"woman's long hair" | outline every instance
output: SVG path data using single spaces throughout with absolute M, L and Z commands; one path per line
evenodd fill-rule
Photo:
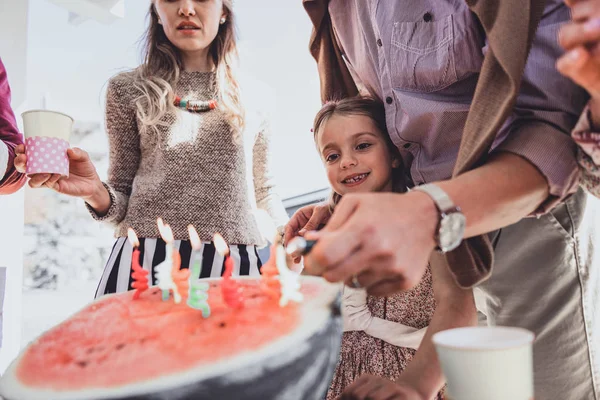
M 392 169 L 392 190 L 395 192 L 406 192 L 406 182 L 402 165 L 402 160 L 398 150 L 391 140 L 387 130 L 385 114 L 385 108 L 381 102 L 370 97 L 364 96 L 357 96 L 338 100 L 330 101 L 323 105 L 315 117 L 313 125 L 313 132 L 315 143 L 317 143 L 318 136 L 323 124 L 333 116 L 338 115 L 348 116 L 349 115 L 362 115 L 371 119 L 374 123 L 378 130 L 382 133 L 392 160 L 397 159 L 400 163 L 400 167 Z M 341 195 L 332 190 L 329 202 L 330 210 L 333 212 L 334 207 L 338 204 L 341 199 Z
M 138 117 L 145 127 L 165 124 L 160 120 L 169 112 L 175 109 L 173 104 L 175 95 L 173 88 L 178 81 L 183 67 L 183 62 L 180 52 L 168 39 L 161 25 L 153 1 L 148 14 L 149 25 L 144 35 L 144 62 L 137 71 L 135 82 L 141 94 L 135 101 Z M 231 0 L 223 0 L 223 5 L 227 21 L 219 25 L 219 31 L 210 46 L 209 52 L 216 69 L 217 96 L 220 109 L 224 112 L 235 131 L 240 132 L 244 126 L 244 109 L 241 103 L 240 87 L 234 71 L 238 56 L 235 22 Z

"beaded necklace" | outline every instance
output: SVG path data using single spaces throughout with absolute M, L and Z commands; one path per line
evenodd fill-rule
M 200 113 L 210 111 L 215 109 L 219 106 L 217 101 L 218 95 L 217 84 L 214 72 L 210 73 L 201 72 L 199 73 L 182 71 L 182 77 L 188 77 L 185 79 L 192 79 L 195 81 L 199 79 L 198 83 L 206 84 L 209 88 L 209 93 L 213 94 L 208 96 L 210 100 L 195 100 L 175 95 L 174 102 L 175 107 L 193 113 Z M 189 88 L 184 90 L 188 90 Z
M 183 109 L 189 112 L 197 113 L 209 111 L 217 108 L 218 104 L 216 100 L 208 100 L 204 101 L 200 100 L 193 100 L 183 99 L 179 96 L 175 96 L 174 103 L 175 107 Z

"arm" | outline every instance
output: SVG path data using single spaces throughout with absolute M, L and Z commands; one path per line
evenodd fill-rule
M 561 52 L 557 42 L 558 29 L 562 23 L 569 20 L 569 9 L 559 1 L 553 1 L 547 7 L 537 32 L 525 70 L 521 88 L 513 113 L 495 140 L 490 160 L 486 165 L 456 178 L 440 184 L 466 215 L 468 224 L 466 236 L 470 237 L 497 229 L 513 223 L 528 215 L 546 212 L 559 202 L 577 190 L 579 172 L 576 157 L 576 146 L 570 134 L 587 100 L 586 92 L 558 73 L 554 65 Z
M 414 349 L 418 349 L 427 328 L 419 329 L 405 325 L 401 323 L 388 320 L 374 316 L 370 311 L 367 304 L 367 296 L 366 291 L 359 289 L 354 289 L 344 285 L 342 296 L 343 304 L 342 311 L 344 326 L 344 331 L 362 331 L 371 336 L 385 341 L 395 346 Z
M 266 121 L 261 124 L 260 131 L 255 141 L 253 149 L 253 174 L 256 200 L 258 208 L 267 212 L 274 225 L 279 233 L 287 223 L 289 218 L 281 200 L 276 190 L 276 184 L 273 174 L 272 157 L 272 153 L 270 145 L 270 126 Z
M 462 210 L 467 220 L 466 238 L 504 227 L 532 214 L 543 213 L 577 190 L 579 174 L 576 159 L 576 148 L 570 132 L 580 114 L 586 99 L 585 93 L 556 71 L 554 63 L 560 51 L 557 42 L 557 34 L 560 22 L 569 20 L 569 12 L 559 0 L 553 0 L 553 4 L 548 6 L 533 45 L 513 114 L 498 134 L 487 163 L 457 177 L 438 183 Z M 429 257 L 435 246 L 434 236 L 439 217 L 429 195 L 413 191 L 406 194 L 368 193 L 344 196 L 323 231 L 307 234 L 307 238 L 320 241 L 305 259 L 306 273 L 318 274 L 330 281 L 351 283 L 352 276 L 372 269 L 377 273 L 365 274 L 360 283 L 371 295 L 386 295 L 415 286 L 423 275 Z
M 432 339 L 433 335 L 444 330 L 461 327 L 477 325 L 477 314 L 472 291 L 459 288 L 456 284 L 451 274 L 444 265 L 437 266 L 432 262 L 433 289 L 437 304 L 435 312 L 419 348 L 414 358 L 396 382 L 413 388 L 420 394 L 423 399 L 432 399 L 441 389 L 445 382 Z
M 433 399 L 444 384 L 444 377 L 432 339 L 435 333 L 448 329 L 460 327 L 477 325 L 477 313 L 474 302 L 472 291 L 460 289 L 455 283 L 450 271 L 443 264 L 436 266 L 432 264 L 433 287 L 437 306 L 429 326 L 415 356 L 406 369 L 396 381 L 392 382 L 386 379 L 369 375 L 361 376 L 345 389 L 342 399 L 348 398 L 407 399 Z
M 385 193 L 371 193 L 346 195 L 341 200 L 326 227 L 322 231 L 305 234 L 307 239 L 319 241 L 305 259 L 306 273 L 320 275 L 332 282 L 345 281 L 349 286 L 353 275 L 360 275 L 359 282 L 371 295 L 384 296 L 414 287 L 421 279 L 430 256 L 435 247 L 435 231 L 440 217 L 431 197 L 423 192 L 413 191 L 405 194 Z M 465 236 L 470 237 L 489 232 L 511 224 L 532 213 L 548 196 L 548 185 L 545 178 L 534 165 L 520 156 L 506 152 L 496 154 L 484 165 L 452 179 L 437 183 L 462 210 L 466 217 L 467 225 Z
M 15 192 L 21 188 L 25 183 L 26 179 L 25 175 L 17 171 L 14 166 L 15 152 L 15 147 L 23 142 L 22 136 L 18 130 L 15 117 L 10 105 L 11 94 L 6 72 L 5 68 L 0 59 L 0 194 L 10 194 Z
M 135 107 L 132 94 L 134 89 L 126 78 L 118 76 L 112 79 L 109 83 L 107 91 L 106 112 L 106 128 L 109 140 L 109 164 L 108 179 L 106 183 L 98 182 L 94 195 L 86 199 L 86 204 L 93 218 L 97 220 L 117 224 L 124 219 L 126 212 L 134 178 L 138 169 L 141 155 Z
M 486 233 L 518 222 L 522 218 L 532 213 L 547 199 L 549 191 L 547 181 L 537 168 L 528 161 L 517 155 L 506 152 L 493 155 L 485 165 L 450 180 L 438 183 L 461 209 L 466 218 L 467 222 L 465 237 L 471 237 Z M 428 196 L 424 195 L 428 204 L 423 204 L 430 216 L 432 235 L 437 223 L 438 215 L 434 204 Z

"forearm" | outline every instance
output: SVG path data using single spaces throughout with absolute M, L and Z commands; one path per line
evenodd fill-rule
M 110 195 L 108 191 L 104 186 L 100 180 L 96 184 L 96 189 L 93 195 L 89 197 L 83 199 L 93 210 L 99 217 L 104 217 L 110 209 L 111 204 L 111 200 Z
M 437 307 L 421 344 L 414 358 L 398 380 L 417 390 L 423 399 L 432 399 L 441 389 L 445 382 L 443 374 L 432 339 L 433 335 L 444 330 L 467 326 L 477 326 L 477 313 L 474 302 L 472 290 L 464 290 L 456 286 L 446 267 L 442 266 L 436 271 L 432 270 Z
M 129 204 L 129 195 L 118 191 L 109 184 L 105 184 L 101 182 L 95 194 L 88 199 L 85 199 L 88 210 L 93 218 L 100 222 L 105 222 L 113 225 L 117 225 L 125 218 Z
M 548 197 L 548 183 L 540 171 L 531 163 L 517 155 L 504 152 L 495 155 L 484 165 L 448 181 L 438 182 L 439 186 L 447 192 L 449 196 L 465 215 L 467 223 L 465 237 L 471 237 L 486 233 L 515 223 L 535 211 Z

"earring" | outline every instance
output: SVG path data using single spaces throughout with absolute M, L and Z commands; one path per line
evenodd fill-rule
M 226 18 L 224 17 L 223 16 L 220 20 L 220 24 L 224 24 L 226 22 Z

